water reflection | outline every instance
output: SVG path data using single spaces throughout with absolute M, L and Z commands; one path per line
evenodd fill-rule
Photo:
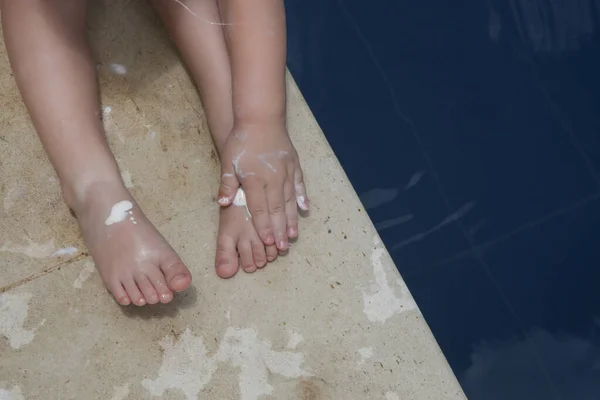
M 567 51 L 575 51 L 580 49 L 583 43 L 590 41 L 596 30 L 600 13 L 600 1 L 596 0 L 511 0 L 507 2 L 503 0 L 488 0 L 489 14 L 489 36 L 495 42 L 501 39 L 502 25 L 502 20 L 500 16 L 502 9 L 508 7 L 508 11 L 522 41 L 536 53 L 561 53 Z
M 476 346 L 471 357 L 472 364 L 459 379 L 468 397 L 474 399 L 497 400 L 567 399 L 588 400 L 597 400 L 600 395 L 600 345 L 596 342 L 568 334 L 552 334 L 540 328 L 529 332 L 521 338 L 492 343 L 483 342 Z M 600 331 L 600 325 L 596 328 Z

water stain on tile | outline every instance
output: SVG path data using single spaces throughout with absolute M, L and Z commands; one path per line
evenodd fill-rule
M 114 393 L 111 399 L 112 400 L 125 400 L 129 394 L 130 390 L 129 388 L 129 384 L 124 384 L 126 385 L 119 386 L 115 386 L 114 389 Z
M 87 261 L 84 265 L 75 281 L 74 280 L 73 287 L 75 288 L 80 289 L 84 286 L 83 285 L 95 271 L 95 266 L 93 262 L 89 261 Z
M 27 256 L 31 258 L 43 258 L 52 256 L 55 252 L 54 240 L 52 239 L 46 242 L 41 244 L 35 243 L 29 239 L 26 239 L 27 244 L 16 244 L 10 241 L 4 242 L 0 249 L 0 253 L 4 252 L 22 254 Z
M 20 387 L 15 385 L 9 390 L 0 388 L 0 400 L 25 400 L 25 397 L 23 395 Z
M 8 190 L 6 195 L 4 199 L 4 211 L 8 213 L 15 204 L 21 199 L 27 195 L 27 188 L 23 185 L 18 185 L 13 187 Z
M 213 356 L 208 356 L 203 337 L 193 335 L 188 328 L 177 338 L 169 335 L 158 343 L 163 350 L 163 362 L 158 372 L 156 380 L 144 379 L 141 384 L 154 396 L 162 396 L 166 390 L 172 388 L 179 389 L 188 400 L 196 399 L 205 386 L 209 384 L 221 363 L 227 363 L 240 369 L 239 382 L 240 400 L 256 400 L 273 392 L 273 388 L 269 383 L 269 375 L 276 374 L 289 378 L 309 377 L 312 375 L 301 368 L 304 358 L 303 353 L 286 351 L 278 352 L 273 350 L 270 342 L 260 338 L 257 332 L 250 328 L 230 328 L 226 330 L 217 352 Z
M 364 312 L 370 321 L 384 323 L 395 314 L 412 310 L 417 308 L 416 304 L 409 293 L 405 285 L 401 288 L 402 296 L 398 298 L 393 288 L 389 285 L 383 262 L 383 258 L 385 254 L 385 250 L 379 238 L 375 236 L 374 243 L 375 247 L 371 256 L 371 262 L 375 279 L 375 283 L 371 284 L 370 294 L 363 290 Z
M 43 320 L 33 329 L 30 330 L 23 328 L 28 315 L 29 306 L 29 302 L 32 296 L 30 293 L 2 293 L 0 296 L 0 334 L 7 339 L 10 345 L 14 349 L 18 349 L 32 342 L 35 336 L 37 329 L 44 324 L 45 320 Z

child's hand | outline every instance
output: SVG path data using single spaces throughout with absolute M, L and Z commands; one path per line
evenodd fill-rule
M 308 200 L 298 156 L 283 123 L 267 124 L 238 127 L 234 127 L 224 147 L 221 158 L 222 175 L 218 201 L 220 206 L 229 206 L 233 201 L 240 184 L 246 194 L 248 209 L 252 217 L 254 225 L 262 241 L 267 245 L 275 244 L 279 250 L 285 250 L 289 247 L 288 239 L 298 236 L 298 212 L 296 204 L 303 210 L 308 210 Z

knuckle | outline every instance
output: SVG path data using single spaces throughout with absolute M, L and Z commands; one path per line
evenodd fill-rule
M 258 216 L 263 215 L 267 213 L 267 209 L 266 209 L 265 205 L 261 204 L 257 205 L 255 205 L 249 208 L 253 216 Z
M 275 203 L 269 210 L 270 214 L 274 214 L 275 215 L 280 214 L 284 212 L 284 208 L 283 204 L 279 203 Z
M 229 183 L 223 180 L 221 182 L 221 186 L 222 190 L 229 192 L 233 190 L 233 186 Z

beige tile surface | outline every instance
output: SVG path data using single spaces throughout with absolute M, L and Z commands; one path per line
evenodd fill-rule
M 142 1 L 108 2 L 93 7 L 89 30 L 99 65 L 106 127 L 110 143 L 136 199 L 194 273 L 193 288 L 167 306 L 119 308 L 104 289 L 81 240 L 76 225 L 62 200 L 55 176 L 32 127 L 15 86 L 3 47 L 0 51 L 0 192 L 3 202 L 0 217 L 0 399 L 141 399 L 145 398 L 188 399 L 464 399 L 461 389 L 346 177 L 294 83 L 289 79 L 289 129 L 303 162 L 314 207 L 309 217 L 301 221 L 300 239 L 289 254 L 255 275 L 241 274 L 229 281 L 219 280 L 212 271 L 218 215 L 214 200 L 218 168 L 196 91 L 152 11 Z M 127 73 L 121 77 L 110 72 L 112 62 L 125 66 Z M 61 257 L 52 256 L 57 250 L 77 247 Z

